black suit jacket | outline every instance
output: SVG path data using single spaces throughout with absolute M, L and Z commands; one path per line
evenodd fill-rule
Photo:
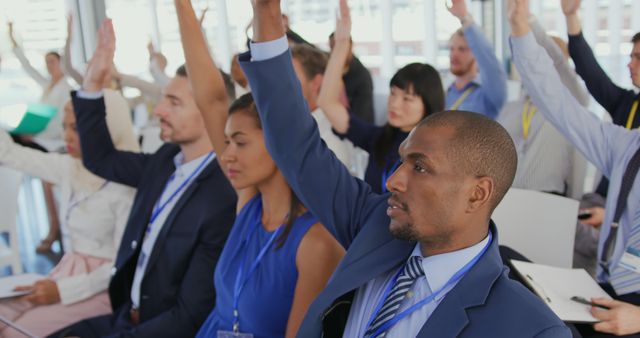
M 77 119 L 77 127 L 80 134 L 84 165 L 93 173 L 108 180 L 138 188 L 129 218 L 116 259 L 109 288 L 109 293 L 114 313 L 112 329 L 113 337 L 187 337 L 195 334 L 215 304 L 215 291 L 213 287 L 213 272 L 235 217 L 236 194 L 215 160 L 210 163 L 180 197 L 164 224 L 149 258 L 149 262 L 141 285 L 140 314 L 140 325 L 131 326 L 128 314 L 131 306 L 130 295 L 134 275 L 143 237 L 154 205 L 162 193 L 168 179 L 175 169 L 173 158 L 180 150 L 178 146 L 169 144 L 162 146 L 155 154 L 144 154 L 118 151 L 114 147 L 106 125 L 104 99 L 89 100 L 79 98 L 73 93 L 73 103 Z

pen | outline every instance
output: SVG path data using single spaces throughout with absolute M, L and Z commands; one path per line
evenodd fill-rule
M 532 284 L 535 284 L 539 290 L 538 290 L 541 294 L 540 296 L 549 303 L 551 303 L 551 300 L 544 290 L 541 285 L 534 281 L 532 277 L 528 274 L 525 274 L 526 278 L 530 280 Z
M 571 297 L 571 300 L 582 304 L 596 307 L 604 309 L 609 310 L 609 308 L 605 306 L 593 303 L 582 297 L 578 296 L 575 296 Z

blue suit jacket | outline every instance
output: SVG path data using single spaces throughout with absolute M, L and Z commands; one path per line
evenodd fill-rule
M 138 188 L 116 259 L 109 290 L 114 316 L 111 331 L 112 337 L 181 337 L 194 336 L 215 304 L 215 291 L 213 287 L 213 272 L 235 217 L 236 195 L 215 159 L 208 165 L 182 195 L 169 215 L 156 241 L 141 285 L 140 314 L 140 324 L 132 328 L 129 318 L 131 288 L 143 237 L 153 206 L 162 193 L 166 182 L 175 169 L 173 158 L 181 150 L 175 145 L 164 145 L 155 154 L 144 154 L 118 151 L 114 148 L 105 121 L 104 99 L 88 100 L 79 98 L 73 93 L 73 103 L 76 113 L 84 164 L 90 171 L 108 180 Z
M 258 62 L 249 62 L 250 54 L 241 55 L 241 64 L 248 78 L 259 110 L 268 149 L 291 186 L 304 203 L 348 250 L 346 255 L 327 286 L 310 307 L 298 333 L 298 337 L 341 337 L 354 291 L 369 281 L 398 267 L 406 261 L 416 243 L 395 239 L 388 230 L 390 220 L 386 214 L 388 195 L 375 194 L 367 184 L 351 176 L 320 138 L 318 130 L 304 99 L 292 65 L 290 53 L 287 52 L 275 58 Z M 571 337 L 570 331 L 543 302 L 519 283 L 508 278 L 498 251 L 498 238 L 495 226 L 491 224 L 494 240 L 489 250 L 446 296 L 420 331 L 418 337 Z

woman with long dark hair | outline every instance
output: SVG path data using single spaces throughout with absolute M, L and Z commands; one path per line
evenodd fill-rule
M 226 90 L 221 75 L 210 56 L 191 4 L 189 0 L 175 0 L 188 72 L 196 102 L 203 115 L 207 130 L 217 156 L 228 178 L 238 194 L 237 218 L 216 267 L 213 280 L 216 292 L 215 307 L 197 337 L 236 337 L 241 333 L 250 334 L 254 337 L 294 337 L 310 304 L 324 287 L 344 253 L 344 249 L 314 216 L 308 212 L 295 195 L 266 149 L 261 123 L 251 94 L 245 94 L 228 107 Z
M 399 158 L 396 150 L 419 121 L 431 114 L 444 110 L 445 95 L 440 77 L 436 69 L 427 64 L 413 63 L 401 68 L 390 81 L 390 94 L 387 105 L 388 122 L 381 127 L 368 123 L 349 113 L 348 109 L 341 103 L 340 98 L 342 87 L 342 72 L 349 53 L 351 40 L 351 22 L 349 10 L 346 0 L 340 0 L 340 17 L 336 19 L 335 44 L 327 66 L 318 100 L 319 105 L 325 113 L 336 133 L 348 139 L 355 145 L 369 152 L 369 161 L 365 174 L 365 181 L 378 193 L 385 191 L 386 180 L 397 168 Z

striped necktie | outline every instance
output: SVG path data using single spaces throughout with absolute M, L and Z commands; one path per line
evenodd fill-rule
M 614 250 L 616 243 L 617 234 L 622 213 L 626 208 L 630 192 L 636 180 L 637 173 L 640 168 L 640 149 L 638 149 L 629 162 L 623 176 L 620 193 L 618 197 L 614 218 L 607 238 L 604 243 L 601 262 L 604 262 L 603 267 L 610 275 L 609 281 L 618 295 L 623 295 L 628 293 L 640 291 L 640 274 L 621 267 L 620 264 L 610 267 L 610 260 Z M 640 224 L 629 224 L 629 234 L 622 241 L 625 251 L 627 247 L 640 248 Z M 636 212 L 633 210 L 627 210 L 630 212 Z
M 390 292 L 386 298 L 383 305 L 378 312 L 375 318 L 371 323 L 365 334 L 366 337 L 374 338 L 370 336 L 377 331 L 381 326 L 393 319 L 401 304 L 417 278 L 424 275 L 424 271 L 421 263 L 423 258 L 416 256 L 411 256 L 405 265 L 403 271 L 399 276 Z M 381 338 L 386 335 L 386 331 L 379 334 L 376 338 Z

